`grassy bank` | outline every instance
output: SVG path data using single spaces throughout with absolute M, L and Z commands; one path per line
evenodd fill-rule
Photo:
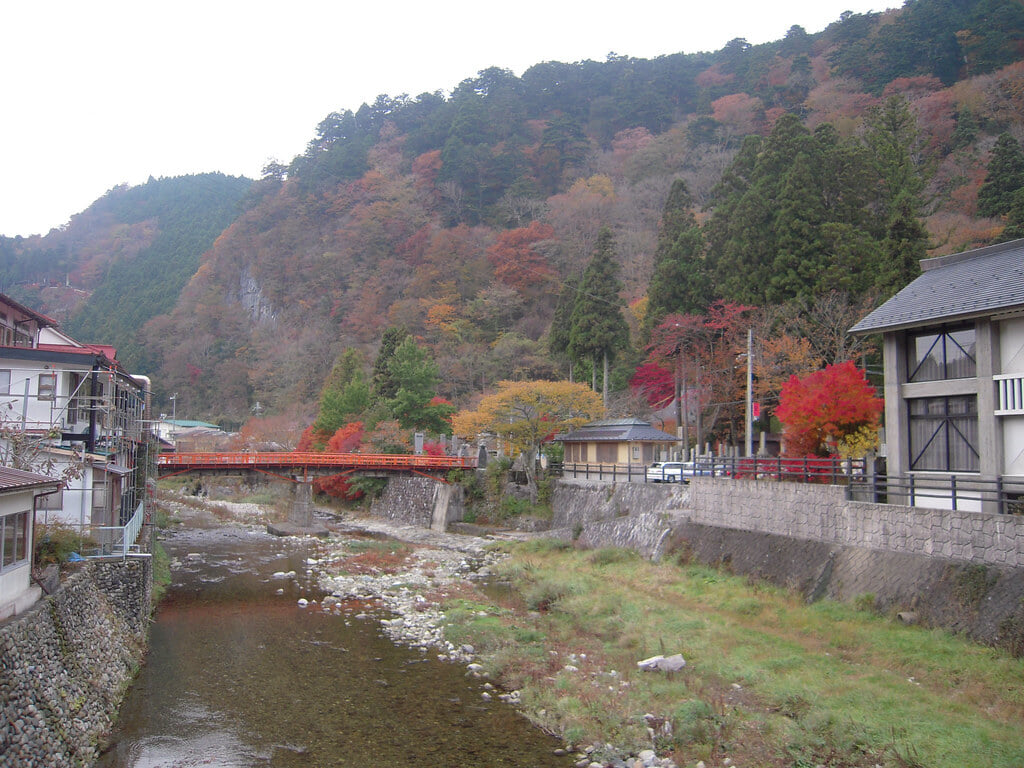
M 827 601 L 808 605 L 786 591 L 678 560 L 652 564 L 622 550 L 579 551 L 551 541 L 514 546 L 501 567 L 501 582 L 448 600 L 448 636 L 453 642 L 474 644 L 489 674 L 509 688 L 521 689 L 525 706 L 539 725 L 578 745 L 602 741 L 636 749 L 655 746 L 660 754 L 671 754 L 681 767 L 730 758 L 738 766 L 795 766 L 929 768 L 1024 766 L 1024 660 L 954 638 L 947 633 L 896 624 L 884 616 Z M 652 655 L 682 653 L 688 666 L 676 673 L 641 672 L 635 662 Z

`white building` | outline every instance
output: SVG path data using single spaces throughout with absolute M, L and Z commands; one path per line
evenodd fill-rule
M 38 500 L 46 494 L 52 494 L 61 487 L 60 481 L 43 475 L 0 467 L 0 620 L 22 612 L 35 603 L 42 591 L 31 583 L 31 556 L 34 547 L 32 517 Z
M 147 444 L 144 428 L 148 413 L 149 380 L 129 375 L 116 360 L 115 350 L 108 346 L 80 344 L 61 331 L 56 322 L 0 294 L 0 465 L 32 471 L 65 481 L 61 492 L 40 499 L 36 517 L 41 523 L 58 521 L 80 526 L 113 526 L 125 524 L 143 499 Z
M 854 333 L 879 333 L 883 334 L 886 456 L 891 498 L 902 495 L 918 505 L 1001 511 L 1017 511 L 1018 498 L 1024 499 L 1024 239 L 965 252 L 921 261 L 922 275 L 850 329 Z

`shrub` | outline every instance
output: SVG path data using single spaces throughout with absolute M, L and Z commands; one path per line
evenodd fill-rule
M 84 550 L 90 550 L 98 547 L 98 542 L 87 536 L 83 536 L 75 529 L 69 526 L 58 523 L 50 523 L 37 526 L 34 550 L 36 563 L 40 565 L 52 563 L 62 564 L 68 562 L 69 556 L 73 553 L 80 553 Z

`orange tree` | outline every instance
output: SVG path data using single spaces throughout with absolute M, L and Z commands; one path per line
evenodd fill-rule
M 809 374 L 803 377 L 791 376 L 780 392 L 780 402 L 775 414 L 783 424 L 786 454 L 790 456 L 825 456 L 855 441 L 863 444 L 865 433 L 876 433 L 883 408 L 883 401 L 861 371 L 852 361 L 846 361 Z
M 483 433 L 490 433 L 509 440 L 513 451 L 523 453 L 525 466 L 531 468 L 539 446 L 554 433 L 568 430 L 601 417 L 604 411 L 600 395 L 584 384 L 565 381 L 501 381 L 497 391 L 483 397 L 475 411 L 460 411 L 453 416 L 454 432 L 462 437 L 472 439 Z M 527 472 L 532 482 L 532 472 Z

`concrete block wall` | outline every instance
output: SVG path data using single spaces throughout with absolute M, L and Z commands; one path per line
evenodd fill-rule
M 850 501 L 846 499 L 844 487 L 756 480 L 716 480 L 695 477 L 691 483 L 685 517 L 695 523 L 782 535 L 848 546 L 967 561 L 979 564 L 1018 567 L 1024 566 L 1024 516 L 964 511 L 938 510 Z

